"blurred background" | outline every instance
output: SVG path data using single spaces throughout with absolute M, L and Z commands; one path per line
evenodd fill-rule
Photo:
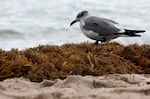
M 150 28 L 150 0 L 58 0 L 4 0 L 0 0 L 0 48 L 7 50 L 9 50 L 12 48 L 24 49 L 30 47 L 35 47 L 39 45 L 45 44 L 54 45 L 60 45 L 66 43 L 70 43 L 91 42 L 95 42 L 89 39 L 84 36 L 79 28 L 79 23 L 77 23 L 71 27 L 69 25 L 71 21 L 75 19 L 77 13 L 83 10 L 87 10 L 93 15 L 112 19 L 120 23 L 124 27 L 130 29 L 143 29 L 148 32 L 143 33 L 141 38 L 120 38 L 113 40 L 122 44 L 126 45 L 135 43 L 142 44 L 150 44 L 150 32 L 149 34 Z

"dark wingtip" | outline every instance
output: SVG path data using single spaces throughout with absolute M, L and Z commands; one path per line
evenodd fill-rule
M 128 33 L 143 33 L 147 31 L 145 30 L 135 30 L 125 29 L 125 32 Z
M 147 31 L 144 30 L 137 30 L 136 33 L 142 33 L 143 31 L 143 33 Z
M 141 35 L 140 35 L 135 34 L 135 35 L 132 36 L 136 37 L 141 37 Z
M 143 32 L 146 32 L 146 30 L 143 30 Z

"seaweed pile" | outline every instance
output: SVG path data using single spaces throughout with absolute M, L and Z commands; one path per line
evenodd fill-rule
M 0 50 L 0 80 L 3 80 L 8 78 L 17 77 L 24 77 L 30 79 L 31 81 L 40 82 L 44 79 L 51 79 L 51 80 L 59 78 L 62 79 L 66 78 L 69 75 L 80 75 L 84 76 L 87 75 L 100 76 L 98 75 L 119 74 L 143 73 L 147 74 L 150 73 L 150 45 L 140 45 L 136 44 L 125 46 L 121 45 L 117 43 L 112 43 L 95 45 L 90 43 L 82 43 L 80 44 L 65 44 L 61 46 L 41 45 L 37 47 L 19 51 L 17 49 L 13 49 L 10 51 L 5 51 L 1 49 Z

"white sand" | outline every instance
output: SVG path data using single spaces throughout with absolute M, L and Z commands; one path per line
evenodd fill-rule
M 97 76 L 98 77 L 88 76 L 83 77 L 81 76 L 70 76 L 64 80 L 60 80 L 58 79 L 54 81 L 46 80 L 40 83 L 30 82 L 29 80 L 22 78 L 18 78 L 8 79 L 1 82 L 0 83 L 0 99 L 150 99 L 150 75 L 146 75 L 128 74 L 120 75 L 115 74 L 117 75 Z

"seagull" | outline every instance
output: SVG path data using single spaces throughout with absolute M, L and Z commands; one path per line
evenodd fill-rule
M 82 12 L 78 13 L 75 20 L 71 22 L 70 26 L 72 26 L 74 23 L 79 22 L 80 22 L 80 27 L 81 31 L 85 34 L 84 35 L 91 39 L 96 40 L 95 44 L 98 44 L 100 40 L 102 42 L 100 43 L 107 42 L 108 42 L 112 40 L 113 39 L 120 37 L 138 37 L 142 36 L 136 33 L 141 33 L 146 31 L 144 30 L 135 30 L 125 29 L 120 26 L 119 23 L 110 19 L 103 18 L 101 17 L 91 16 L 88 11 L 80 11 Z

